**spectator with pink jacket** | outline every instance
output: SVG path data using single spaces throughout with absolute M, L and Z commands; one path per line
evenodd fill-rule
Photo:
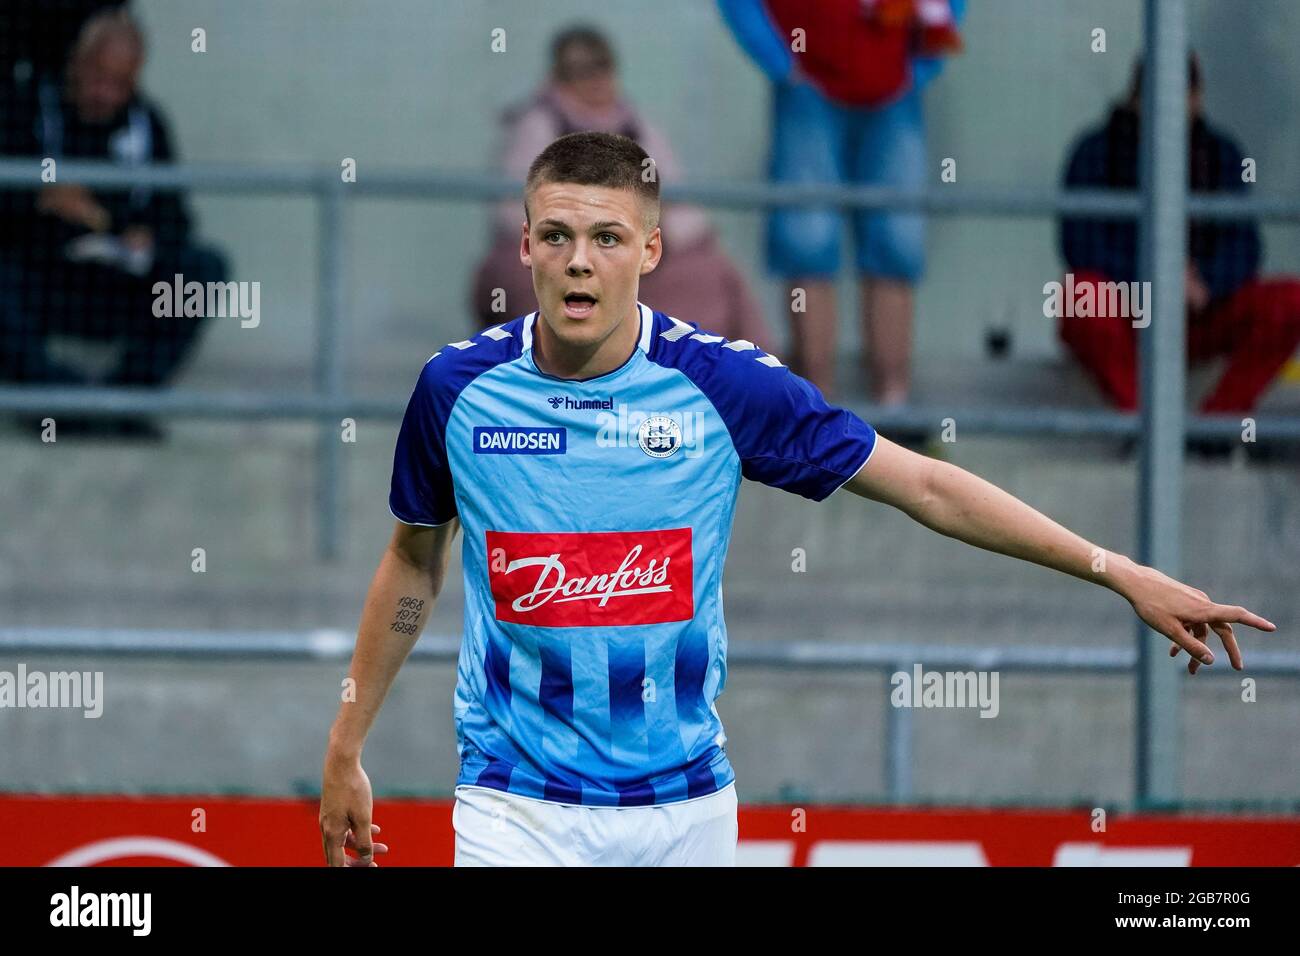
M 529 100 L 506 109 L 502 117 L 502 143 L 499 162 L 502 172 L 522 181 L 535 157 L 557 137 L 576 131 L 618 132 L 637 141 L 653 159 L 662 184 L 681 182 L 681 169 L 664 136 L 619 93 L 614 53 L 607 39 L 592 27 L 574 27 L 560 32 L 552 42 L 552 69 L 546 82 Z M 641 278 L 640 301 L 667 314 L 705 316 L 710 330 L 732 339 L 746 339 L 765 350 L 773 345 L 759 304 L 745 279 L 725 251 L 703 209 L 680 203 L 665 203 L 660 223 L 664 252 L 657 269 Z M 483 325 L 493 325 L 537 308 L 530 271 L 521 262 L 521 230 L 525 212 L 516 200 L 499 203 L 494 214 L 491 247 L 477 269 L 471 295 L 471 311 Z

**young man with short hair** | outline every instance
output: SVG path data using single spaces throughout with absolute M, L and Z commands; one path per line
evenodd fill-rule
M 727 635 L 723 618 L 722 575 L 741 476 L 821 501 L 840 488 L 896 507 L 939 533 L 1108 586 L 1130 601 L 1140 618 L 1191 654 L 1190 671 L 1212 661 L 1207 632 L 1217 632 L 1234 667 L 1243 666 L 1231 624 L 1275 628 L 1243 608 L 1215 604 L 1204 593 L 1114 553 L 1097 574 L 1094 546 L 979 477 L 888 442 L 852 412 L 828 404 L 814 387 L 747 341 L 729 341 L 637 302 L 638 283 L 660 260 L 658 178 L 642 175 L 651 161 L 633 140 L 605 133 L 575 133 L 557 139 L 533 162 L 526 184 L 520 260 L 532 270 L 539 310 L 436 351 L 421 371 L 397 440 L 389 505 L 398 523 L 367 596 L 351 670 L 357 700 L 343 704 L 330 734 L 319 821 L 329 864 L 369 866 L 388 847 L 374 841 L 371 789 L 360 760 L 365 735 L 442 589 L 452 539 L 464 529 L 465 625 L 454 705 L 461 765 L 453 815 L 457 865 L 731 865 L 737 842 L 734 778 L 715 701 L 725 686 Z

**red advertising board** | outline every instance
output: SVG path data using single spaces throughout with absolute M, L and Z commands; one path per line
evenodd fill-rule
M 1300 866 L 1300 816 L 1255 817 L 1196 815 L 1108 815 L 1104 831 L 1086 810 L 934 810 L 816 806 L 747 806 L 740 808 L 738 862 L 744 865 L 1128 866 Z M 0 819 L 7 823 L 0 847 L 0 863 L 12 866 L 79 865 L 167 865 L 310 866 L 323 864 L 315 800 L 194 796 L 190 797 L 48 796 L 0 795 Z M 373 816 L 390 848 L 380 865 L 449 865 L 454 855 L 449 800 L 377 800 Z

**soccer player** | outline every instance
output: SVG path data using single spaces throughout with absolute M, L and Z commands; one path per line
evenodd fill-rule
M 397 523 L 366 598 L 351 668 L 356 700 L 342 704 L 326 749 L 319 823 L 328 864 L 370 866 L 388 847 L 375 840 L 370 783 L 360 763 L 364 739 L 442 589 L 451 546 L 463 529 L 464 628 L 454 701 L 460 768 L 453 814 L 456 865 L 732 865 L 737 837 L 735 788 L 715 701 L 725 686 L 727 640 L 720 584 L 741 476 L 820 501 L 839 489 L 896 507 L 935 532 L 1107 586 L 1129 601 L 1140 618 L 1190 655 L 1189 671 L 1213 662 L 1208 631 L 1216 632 L 1234 669 L 1243 667 L 1232 624 L 1275 630 L 1270 622 L 1112 552 L 1097 572 L 1099 549 L 978 476 L 889 442 L 851 412 L 835 406 L 777 359 L 742 340 L 730 341 L 638 302 L 638 282 L 661 258 L 658 183 L 645 152 L 628 137 L 578 132 L 557 139 L 538 156 L 527 175 L 520 261 L 531 270 L 539 310 L 437 350 L 421 371 L 397 438 L 389 505 Z

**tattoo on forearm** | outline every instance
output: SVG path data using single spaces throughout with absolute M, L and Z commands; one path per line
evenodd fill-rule
M 390 630 L 396 633 L 414 635 L 417 631 L 420 615 L 424 607 L 425 600 L 406 596 L 399 599 L 395 619 L 390 625 Z

